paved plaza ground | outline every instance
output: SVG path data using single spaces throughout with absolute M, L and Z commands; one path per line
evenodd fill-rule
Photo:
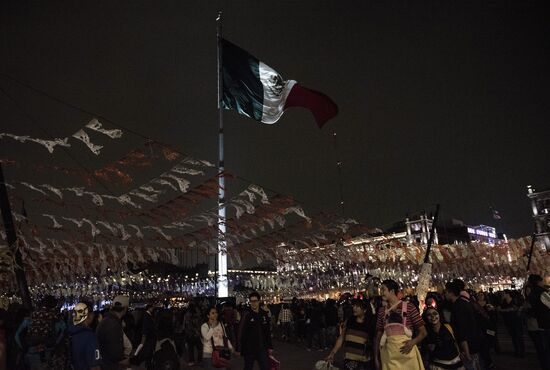
M 277 348 L 275 352 L 275 357 L 281 361 L 281 370 L 313 370 L 316 362 L 324 357 L 328 352 L 320 352 L 316 351 L 308 352 L 304 348 L 294 344 L 281 343 L 276 342 Z M 533 353 L 528 353 L 525 359 L 518 359 L 509 354 L 500 354 L 494 356 L 496 366 L 494 370 L 532 370 L 539 369 L 535 354 Z M 234 360 L 234 365 L 231 370 L 238 370 L 243 369 L 243 360 L 240 358 Z M 196 366 L 190 368 L 184 365 L 183 369 L 190 369 L 199 370 L 203 368 Z
M 313 370 L 316 362 L 327 355 L 329 351 L 314 351 L 308 352 L 302 345 L 291 343 L 284 343 L 275 341 L 274 346 L 276 347 L 274 355 L 281 363 L 281 370 Z M 534 370 L 539 368 L 534 351 L 530 351 L 524 359 L 515 358 L 511 353 L 503 353 L 494 355 L 496 370 Z M 236 358 L 232 370 L 239 370 L 243 369 L 243 362 L 241 358 Z M 199 370 L 203 368 L 196 366 L 191 368 L 184 366 L 184 369 L 190 369 Z
M 525 332 L 524 338 L 526 350 L 526 357 L 521 359 L 514 356 L 512 342 L 501 320 L 499 323 L 499 341 L 501 349 L 501 354 L 492 354 L 495 362 L 495 370 L 535 370 L 540 369 L 537 361 L 536 354 L 533 344 Z M 292 342 L 288 343 L 282 342 L 275 339 L 274 344 L 275 350 L 274 355 L 281 363 L 281 370 L 313 370 L 316 362 L 322 359 L 327 355 L 329 351 L 307 351 L 303 343 Z M 232 370 L 239 370 L 243 369 L 243 363 L 242 358 L 235 358 Z M 183 369 L 201 370 L 201 366 L 196 366 L 189 368 L 184 364 Z

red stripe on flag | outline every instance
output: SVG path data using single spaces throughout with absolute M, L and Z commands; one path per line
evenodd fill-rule
M 296 83 L 292 88 L 286 100 L 284 109 L 292 107 L 302 107 L 310 110 L 313 115 L 319 128 L 322 128 L 325 123 L 330 119 L 336 116 L 338 112 L 338 107 L 327 95 L 304 87 Z

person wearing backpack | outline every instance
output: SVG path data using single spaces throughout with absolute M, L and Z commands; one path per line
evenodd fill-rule
M 412 303 L 401 301 L 397 296 L 399 289 L 398 283 L 393 280 L 384 280 L 381 285 L 381 292 L 383 299 L 387 302 L 386 307 L 381 307 L 378 312 L 376 327 L 376 337 L 374 347 L 374 358 L 376 370 L 400 370 L 404 369 L 411 370 L 424 370 L 422 359 L 417 345 L 426 337 L 427 333 L 426 329 L 418 311 Z M 416 337 L 412 337 L 414 332 L 417 333 Z
M 454 336 L 454 330 L 450 324 L 441 324 L 439 313 L 435 308 L 430 306 L 425 310 L 424 315 L 428 334 L 424 342 L 428 355 L 429 370 L 465 370 L 464 366 L 460 357 L 460 353 L 457 342 Z
M 88 303 L 80 302 L 74 307 L 72 320 L 73 326 L 69 327 L 71 354 L 71 363 L 74 370 L 100 370 L 101 358 L 96 334 L 90 327 L 94 319 L 93 307 Z
M 57 301 L 55 297 L 51 296 L 45 296 L 40 303 L 38 308 L 32 312 L 30 317 L 26 318 L 19 327 L 15 335 L 16 344 L 23 350 L 25 364 L 29 370 L 41 370 L 49 368 L 54 350 L 59 343 L 63 339 L 66 327 L 63 322 L 58 320 L 58 315 L 56 311 Z

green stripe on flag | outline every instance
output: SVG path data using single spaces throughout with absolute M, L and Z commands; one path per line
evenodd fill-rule
M 259 60 L 244 50 L 222 38 L 222 58 L 223 88 L 222 107 L 225 109 L 231 109 L 235 110 L 239 113 L 259 121 L 262 119 L 264 94 L 259 72 Z

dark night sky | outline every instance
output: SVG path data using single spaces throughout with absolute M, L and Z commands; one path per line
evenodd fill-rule
M 457 218 L 471 224 L 494 224 L 488 207 L 493 206 L 502 213 L 504 231 L 513 236 L 525 235 L 533 231 L 525 185 L 531 184 L 539 189 L 550 188 L 550 103 L 549 15 L 542 1 L 424 1 L 420 2 L 354 1 L 133 1 L 43 2 L 16 1 L 0 4 L 0 71 L 203 159 L 217 160 L 216 58 L 216 10 L 224 10 L 224 36 L 258 57 L 284 76 L 327 94 L 339 105 L 340 114 L 319 132 L 310 113 L 301 109 L 288 110 L 276 126 L 262 125 L 231 112 L 225 112 L 227 168 L 264 186 L 298 198 L 310 214 L 318 210 L 338 210 L 340 182 L 335 162 L 342 157 L 345 214 L 374 227 L 384 227 L 410 213 L 433 210 L 435 203 L 442 203 L 442 218 Z M 2 78 L 0 85 L 12 93 L 51 135 L 64 137 L 84 125 L 91 118 L 43 99 Z M 46 157 L 46 150 L 34 144 L 19 144 L 5 139 L 0 142 L 0 154 L 26 161 L 48 161 L 71 164 L 62 152 Z M 0 131 L 44 137 L 43 133 L 14 109 L 10 101 L 0 96 Z M 99 159 L 83 149 L 78 153 L 81 160 L 92 168 L 113 160 L 143 140 L 128 134 L 122 147 L 107 148 Z M 338 150 L 333 146 L 332 133 L 338 132 Z

